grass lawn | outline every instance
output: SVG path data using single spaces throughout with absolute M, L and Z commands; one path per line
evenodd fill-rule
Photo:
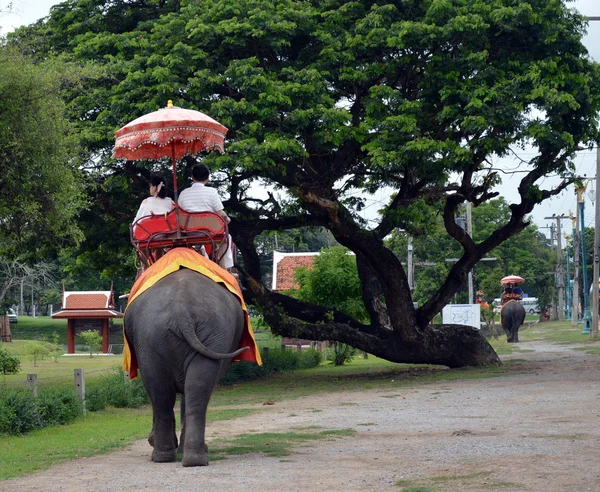
M 324 364 L 312 369 L 279 373 L 263 379 L 217 388 L 212 397 L 208 415 L 209 421 L 237 418 L 247 414 L 249 410 L 226 408 L 231 405 L 258 404 L 268 400 L 275 401 L 289 400 L 308 395 L 336 391 L 359 391 L 367 389 L 378 389 L 385 391 L 416 383 L 426 384 L 431 381 L 494 377 L 515 369 L 510 365 L 476 368 L 450 369 L 437 366 L 398 364 L 370 356 L 366 359 L 357 356 L 350 364 L 339 367 Z M 151 427 L 152 418 L 150 407 L 135 410 L 123 410 L 113 409 L 92 413 L 70 425 L 39 430 L 24 436 L 0 436 L 0 446 L 3 458 L 0 462 L 0 480 L 33 472 L 64 460 L 104 453 L 146 437 Z M 46 359 L 34 368 L 31 361 L 23 360 L 23 370 L 19 375 L 0 378 L 0 386 L 24 383 L 27 372 L 37 372 L 40 387 L 72 387 L 73 369 L 83 367 L 87 377 L 94 378 L 120 364 L 122 358 L 117 357 L 95 357 L 59 358 L 57 363 Z M 582 326 L 572 327 L 570 322 L 533 323 L 520 329 L 521 341 L 544 340 L 553 343 L 566 343 L 579 346 L 582 350 L 599 351 L 598 343 L 587 335 L 581 335 Z M 498 340 L 490 340 L 491 345 L 499 352 L 519 351 L 519 345 L 507 344 L 503 334 Z M 1 344 L 15 353 L 23 352 L 25 341 Z M 280 341 L 263 332 L 264 341 L 278 346 Z M 228 454 L 227 449 L 220 449 L 220 454 Z M 262 411 L 260 407 L 253 411 Z

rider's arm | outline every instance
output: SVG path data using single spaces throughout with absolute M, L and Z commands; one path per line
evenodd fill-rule
M 220 210 L 216 212 L 225 222 L 227 224 L 229 224 L 231 220 L 224 210 Z

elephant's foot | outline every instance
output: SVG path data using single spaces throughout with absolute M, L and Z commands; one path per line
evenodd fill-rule
M 159 451 L 154 449 L 152 453 L 152 461 L 162 463 L 171 462 L 175 462 L 177 457 L 176 454 L 176 449 L 168 451 Z
M 208 452 L 192 453 L 188 451 L 183 453 L 182 466 L 186 467 L 201 466 L 206 466 L 209 464 L 208 457 Z
M 507 341 L 507 343 L 515 343 L 519 341 L 517 340 L 516 340 L 513 338 L 508 338 Z

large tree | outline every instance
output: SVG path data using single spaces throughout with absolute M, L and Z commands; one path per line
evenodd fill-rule
M 341 341 L 391 361 L 436 363 L 454 366 L 498 362 L 496 354 L 477 332 L 467 327 L 433 326 L 430 321 L 457 292 L 478 260 L 529 225 L 526 218 L 536 204 L 558 193 L 571 183 L 574 152 L 581 146 L 591 146 L 598 138 L 596 115 L 600 107 L 600 73 L 581 43 L 586 21 L 559 0 L 411 0 L 350 2 L 337 0 L 217 0 L 213 2 L 190 2 L 126 31 L 71 32 L 65 27 L 59 49 L 78 59 L 101 64 L 104 71 L 89 90 L 73 99 L 73 113 L 88 131 L 89 144 L 100 156 L 109 154 L 114 130 L 134 117 L 163 106 L 171 98 L 176 105 L 203 110 L 229 127 L 226 155 L 206 157 L 207 164 L 228 174 L 226 207 L 233 218 L 230 230 L 243 257 L 249 296 L 262 307 L 265 318 L 281 335 Z M 271 291 L 262 284 L 255 238 L 264 231 L 295 228 L 313 225 L 329 229 L 337 241 L 355 253 L 369 323 Z M 418 236 L 441 215 L 445 232 L 460 248 L 460 258 L 449 270 L 439 287 L 418 309 L 414 309 L 404 268 L 383 239 L 398 227 Z M 495 197 L 494 186 L 502 179 L 491 160 L 527 146 L 529 159 L 522 163 L 518 197 L 505 220 L 490 228 L 485 237 L 471 238 L 455 221 L 458 210 L 467 200 L 477 207 Z M 382 206 L 376 224 L 367 223 L 359 216 L 366 195 L 382 188 L 392 189 L 390 201 Z M 57 10 L 36 32 L 61 28 L 87 4 L 74 1 Z M 128 162 L 124 165 L 105 160 L 114 175 L 125 176 L 132 184 L 148 167 Z M 539 180 L 550 173 L 565 178 L 556 188 L 543 189 Z M 41 35 L 28 45 L 35 52 L 51 51 L 39 43 L 49 38 Z
M 62 97 L 66 88 L 77 83 L 77 77 L 68 65 L 51 60 L 43 64 L 36 64 L 29 58 L 0 42 L 0 257 L 6 261 L 32 258 L 39 260 L 39 256 L 50 250 L 55 250 L 65 244 L 72 244 L 82 237 L 74 219 L 84 205 L 81 174 L 79 170 L 80 158 L 77 134 L 66 116 L 66 107 Z

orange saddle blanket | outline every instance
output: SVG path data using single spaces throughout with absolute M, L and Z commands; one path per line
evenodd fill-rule
M 247 309 L 239 286 L 236 280 L 232 275 L 215 263 L 189 248 L 176 248 L 171 250 L 146 270 L 136 281 L 129 294 L 128 307 L 134 302 L 137 297 L 164 277 L 182 268 L 187 268 L 198 272 L 214 281 L 222 284 L 238 299 L 244 312 L 245 324 L 244 331 L 238 348 L 249 347 L 251 348 L 241 353 L 234 361 L 244 360 L 254 362 L 262 366 L 260 353 L 256 344 Z M 129 372 L 130 379 L 136 379 L 138 367 L 136 356 L 125 335 L 124 340 L 124 348 L 123 369 Z

